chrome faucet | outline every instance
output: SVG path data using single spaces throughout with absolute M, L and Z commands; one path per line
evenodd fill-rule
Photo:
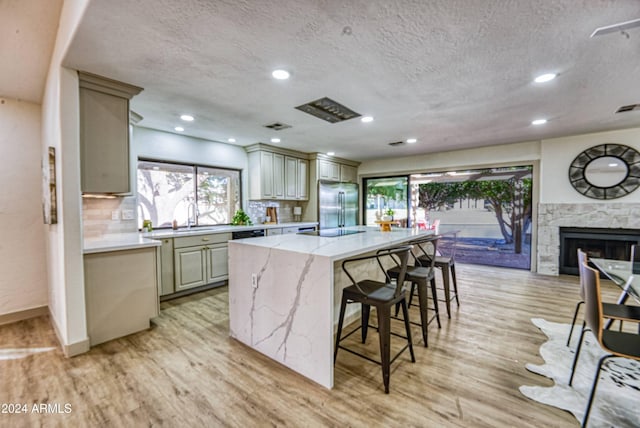
M 187 211 L 187 217 L 188 215 L 187 224 L 187 228 L 190 229 L 192 225 L 196 225 L 197 221 L 198 214 L 198 210 L 197 206 L 195 202 L 191 202 L 188 206 Z M 191 213 L 192 210 L 192 215 Z

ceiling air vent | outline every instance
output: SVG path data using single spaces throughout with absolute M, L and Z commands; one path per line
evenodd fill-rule
M 393 146 L 398 146 L 404 144 L 404 142 L 402 141 L 396 141 L 398 142 L 394 142 L 388 143 L 388 145 Z
M 600 36 L 614 32 L 620 32 L 625 35 L 628 39 L 630 37 L 626 32 L 626 30 L 632 29 L 640 26 L 640 19 L 635 19 L 628 21 L 619 23 L 603 27 L 600 27 L 593 31 L 590 37 Z
M 291 125 L 288 125 L 283 123 L 277 122 L 275 122 L 270 124 L 264 125 L 263 126 L 270 129 L 278 131 L 281 130 L 289 128 L 291 128 Z
M 617 113 L 621 113 L 633 111 L 638 110 L 640 110 L 640 104 L 631 104 L 633 105 L 628 105 L 620 107 L 616 112 Z
M 325 97 L 296 107 L 295 108 L 297 109 L 324 120 L 333 123 L 341 122 L 347 120 L 360 116 L 360 114 L 355 112 L 333 100 L 329 98 Z

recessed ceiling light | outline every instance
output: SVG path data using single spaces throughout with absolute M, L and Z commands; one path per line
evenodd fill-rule
M 184 128 L 179 126 L 177 126 L 173 129 L 178 132 L 183 132 L 184 130 Z
M 190 122 L 194 120 L 194 117 L 190 115 L 186 114 L 184 114 L 179 117 L 184 121 L 186 121 Z
M 273 143 L 280 143 L 281 141 L 281 139 L 279 138 L 271 138 L 271 140 L 269 140 Z
M 412 144 L 417 142 L 417 139 L 415 138 L 410 138 L 405 141 L 409 144 Z
M 272 76 L 276 79 L 281 80 L 285 80 L 289 78 L 290 77 L 290 73 L 288 71 L 281 69 L 277 69 L 272 72 Z
M 545 119 L 536 119 L 538 120 L 534 120 L 530 123 L 533 125 L 541 125 L 547 123 L 547 120 Z
M 330 156 L 334 156 L 335 154 L 335 152 L 331 151 L 326 153 L 328 154 L 326 155 Z
M 552 73 L 546 73 L 548 74 L 543 74 L 539 76 L 538 76 L 533 80 L 537 83 L 543 83 L 548 82 L 552 80 L 556 77 L 556 74 Z
M 361 118 L 361 121 L 364 123 L 368 123 L 373 121 L 374 119 L 373 117 L 369 116 L 365 116 Z
M 234 138 L 228 138 L 228 142 L 231 143 L 235 143 L 236 141 L 236 139 Z

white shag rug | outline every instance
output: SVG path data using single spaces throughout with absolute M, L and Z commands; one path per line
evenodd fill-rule
M 604 353 L 591 333 L 586 332 L 572 386 L 568 385 L 572 365 L 580 333 L 581 325 L 575 325 L 570 347 L 565 346 L 571 324 L 552 323 L 535 317 L 532 322 L 550 339 L 540 347 L 540 354 L 545 361 L 543 365 L 526 364 L 527 370 L 552 379 L 555 383 L 553 387 L 531 386 L 523 386 L 519 388 L 522 394 L 533 400 L 571 412 L 581 424 L 585 413 L 589 395 L 599 359 Z M 624 358 L 611 358 L 604 363 L 588 422 L 589 427 L 608 427 L 625 428 L 640 427 L 640 362 Z

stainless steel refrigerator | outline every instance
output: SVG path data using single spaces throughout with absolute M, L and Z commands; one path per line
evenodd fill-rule
M 341 182 L 335 182 L 318 180 L 318 195 L 319 223 L 320 229 L 354 226 L 358 224 L 358 185 L 353 183 Z

